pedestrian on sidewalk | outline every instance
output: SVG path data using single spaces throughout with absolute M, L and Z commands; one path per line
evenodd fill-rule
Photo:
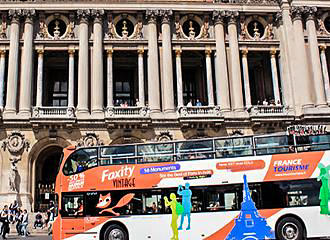
M 10 204 L 9 208 L 10 212 L 9 221 L 12 223 L 14 223 L 15 219 L 16 218 L 14 218 L 17 212 L 17 210 L 19 206 L 17 200 L 14 200 L 14 202 Z
M 28 236 L 28 232 L 27 228 L 28 224 L 28 214 L 26 208 L 23 212 L 22 223 L 20 225 L 20 232 L 23 233 L 23 237 L 27 237 Z
M 1 231 L 2 237 L 3 239 L 7 239 L 6 236 L 7 233 L 8 235 L 10 230 L 9 223 L 9 214 L 10 216 L 9 212 L 8 205 L 5 205 L 3 209 L 0 214 L 0 218 L 2 223 Z
M 23 212 L 19 207 L 15 217 L 16 225 L 17 234 L 20 236 L 20 235 L 24 235 L 23 234 L 21 231 L 21 225 L 23 216 Z

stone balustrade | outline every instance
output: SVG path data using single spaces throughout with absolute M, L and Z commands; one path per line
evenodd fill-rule
M 217 106 L 193 106 L 191 107 L 181 107 L 178 111 L 179 117 L 184 118 L 203 117 L 221 117 L 220 108 Z
M 286 107 L 281 105 L 281 106 L 262 105 L 255 105 L 257 106 L 252 106 L 251 111 L 251 115 L 283 115 L 287 114 L 287 109 Z
M 149 118 L 150 114 L 150 111 L 148 107 L 129 106 L 127 107 L 108 107 L 106 110 L 105 117 L 108 118 Z
M 58 119 L 69 118 L 73 118 L 75 117 L 74 108 L 70 107 L 59 107 L 47 106 L 44 106 L 40 107 L 34 107 L 33 110 L 32 114 L 32 118 L 41 119 Z

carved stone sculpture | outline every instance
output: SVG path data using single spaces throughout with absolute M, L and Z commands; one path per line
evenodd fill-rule
M 74 21 L 70 21 L 70 22 L 67 27 L 67 29 L 66 38 L 70 39 L 74 39 L 75 35 L 74 37 L 74 28 L 75 26 Z
M 207 21 L 205 21 L 201 29 L 202 35 L 201 33 L 201 38 L 205 39 L 208 38 L 209 38 L 209 22 Z
M 6 39 L 7 37 L 6 33 L 7 29 L 7 24 L 5 20 L 3 19 L 0 26 L 0 39 Z
M 327 31 L 323 20 L 321 19 L 317 19 L 318 25 L 318 33 L 321 35 L 326 35 L 327 33 Z
M 265 29 L 266 33 L 266 39 L 270 40 L 274 39 L 273 24 L 268 24 Z
M 22 152 L 25 148 L 27 152 L 29 148 L 29 143 L 25 138 L 24 134 L 18 131 L 13 131 L 7 138 L 7 139 L 2 142 L 2 147 L 4 150 L 5 152 L 8 148 L 8 151 L 12 154 L 18 154 Z
M 17 163 L 21 160 L 21 157 L 17 156 L 12 156 L 10 159 L 11 166 L 9 174 L 9 190 L 12 192 L 18 193 L 19 191 L 19 175 L 17 167 Z
M 248 38 L 248 36 L 247 27 L 245 22 L 240 22 L 240 29 L 241 27 L 240 35 L 240 39 L 244 40 Z
M 40 20 L 39 25 L 39 31 L 37 35 L 37 38 L 40 39 L 46 39 L 50 36 L 48 36 L 47 26 L 45 22 L 43 21 L 45 20 Z
M 87 132 L 85 136 L 81 137 L 83 138 L 79 140 L 77 145 L 80 147 L 89 147 L 93 146 L 104 145 L 103 141 L 98 138 L 100 137 L 96 134 L 92 132 Z

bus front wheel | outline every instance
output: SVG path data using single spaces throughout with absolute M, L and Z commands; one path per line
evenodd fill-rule
M 109 225 L 104 234 L 104 240 L 128 240 L 128 235 L 125 229 L 124 229 L 120 226 L 116 224 L 112 224 L 114 225 Z
M 287 217 L 282 219 L 281 219 L 277 226 L 276 231 L 276 233 L 277 239 L 282 240 L 300 240 L 304 239 L 304 229 L 300 221 L 295 218 L 291 217 Z

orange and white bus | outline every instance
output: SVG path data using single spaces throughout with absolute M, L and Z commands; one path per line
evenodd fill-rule
M 204 139 L 170 142 L 89 147 L 80 148 L 70 147 L 64 149 L 63 159 L 56 181 L 56 189 L 59 199 L 59 215 L 53 224 L 53 239 L 133 240 L 153 239 L 160 240 L 173 240 L 272 239 L 298 240 L 308 237 L 325 238 L 330 236 L 329 186 L 330 162 L 330 134 L 303 136 L 279 134 L 264 136 L 250 136 Z

